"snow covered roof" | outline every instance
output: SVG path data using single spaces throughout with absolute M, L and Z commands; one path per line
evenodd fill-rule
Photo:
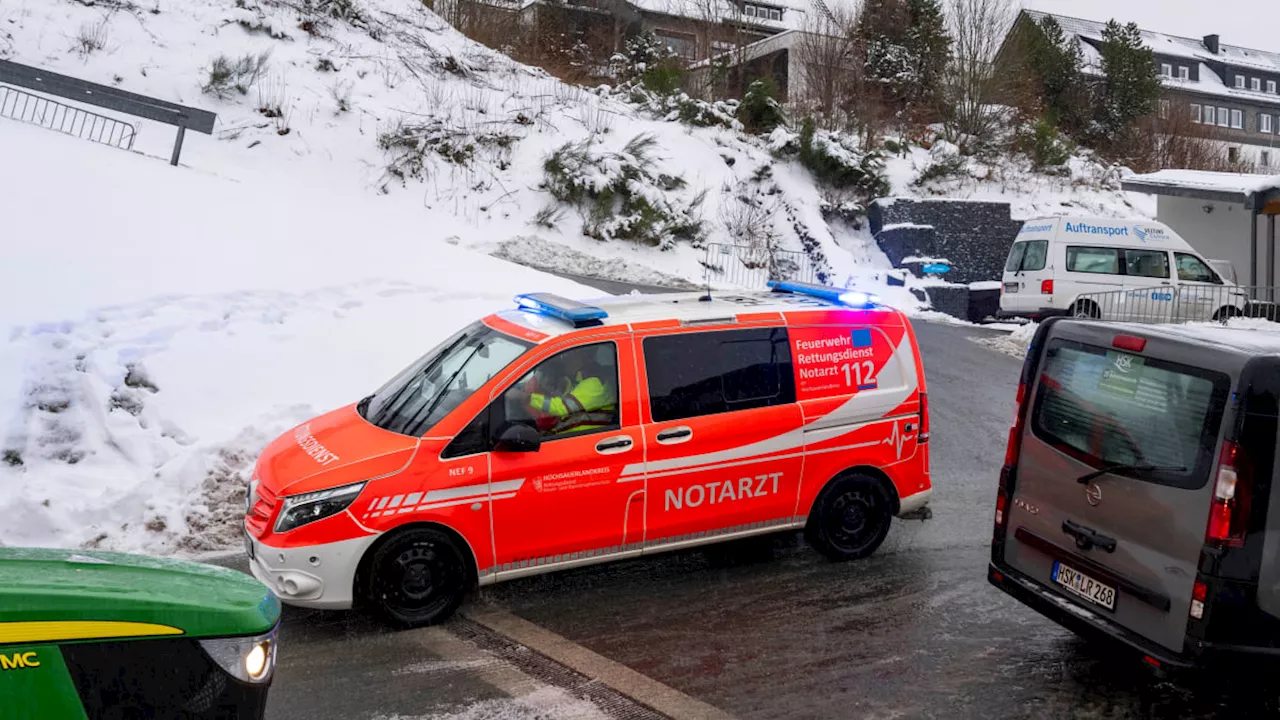
M 1211 199 L 1226 199 L 1233 198 L 1240 202 L 1247 202 L 1259 194 L 1275 194 L 1280 196 L 1280 175 L 1272 176 L 1185 170 L 1164 170 L 1154 173 L 1130 176 L 1122 181 L 1124 189 L 1128 191 L 1168 195 L 1181 195 Z
M 1180 58 L 1199 65 L 1199 81 L 1162 78 L 1166 85 L 1185 90 L 1264 103 L 1280 104 L 1280 95 L 1230 87 L 1207 63 L 1220 63 L 1242 69 L 1249 69 L 1280 74 L 1280 53 L 1265 51 L 1220 43 L 1218 54 L 1210 52 L 1202 39 L 1189 38 L 1141 29 L 1143 42 L 1156 54 L 1169 57 Z M 1054 17 L 1066 33 L 1091 42 L 1081 43 L 1085 71 L 1097 73 L 1101 71 L 1101 55 L 1091 43 L 1101 43 L 1107 23 L 1026 9 L 1026 15 L 1037 23 L 1047 16 Z
M 804 0 L 750 0 L 746 5 L 775 7 L 782 11 L 780 20 L 771 19 L 758 14 L 753 16 L 744 13 L 745 5 L 724 0 L 629 0 L 630 4 L 643 11 L 702 21 L 732 21 L 758 26 L 776 31 L 802 28 L 805 23 L 806 14 L 812 7 Z

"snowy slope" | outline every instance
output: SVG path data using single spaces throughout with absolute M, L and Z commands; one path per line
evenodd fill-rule
M 544 290 L 582 298 L 598 293 L 563 280 L 455 247 L 433 236 L 416 210 L 326 188 L 323 179 L 276 188 L 183 169 L 8 122 L 0 127 L 0 194 L 10 209 L 0 278 L 0 454 L 0 516 L 22 520 L 0 524 L 0 544 L 82 545 L 164 552 L 208 550 L 233 544 L 243 488 L 257 450 L 296 422 L 367 394 L 466 321 L 508 304 L 514 292 Z

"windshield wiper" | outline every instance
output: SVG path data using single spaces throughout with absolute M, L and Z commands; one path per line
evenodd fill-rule
M 361 399 L 356 406 L 357 412 L 363 417 L 365 417 L 370 403 L 374 397 L 374 393 Z
M 1104 475 L 1122 471 L 1147 473 L 1158 472 L 1185 472 L 1188 468 L 1179 466 L 1159 466 L 1147 464 L 1114 464 L 1102 468 L 1096 471 L 1088 473 L 1077 478 L 1078 483 L 1085 484 Z

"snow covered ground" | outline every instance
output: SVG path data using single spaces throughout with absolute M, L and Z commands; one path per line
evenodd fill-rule
M 234 544 L 244 485 L 258 449 L 294 423 L 367 394 L 466 321 L 507 304 L 515 292 L 545 290 L 580 298 L 599 294 L 570 282 L 448 244 L 425 225 L 417 208 L 335 191 L 323 182 L 272 184 L 193 171 L 13 123 L 0 124 L 0 193 L 10 208 L 0 281 L 0 515 L 22 521 L 0 525 L 0 543 L 114 548 L 162 553 L 209 550 Z

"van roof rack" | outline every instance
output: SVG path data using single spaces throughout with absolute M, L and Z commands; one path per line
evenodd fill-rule
M 559 319 L 567 322 L 576 328 L 600 326 L 608 315 L 606 311 L 599 307 L 585 304 L 551 293 L 528 293 L 516 296 L 514 300 L 518 308 L 525 311 Z
M 829 301 L 852 307 L 872 307 L 879 304 L 880 298 L 873 294 L 851 289 L 843 289 L 819 284 L 790 281 L 770 281 L 766 284 L 773 292 L 802 295 Z

